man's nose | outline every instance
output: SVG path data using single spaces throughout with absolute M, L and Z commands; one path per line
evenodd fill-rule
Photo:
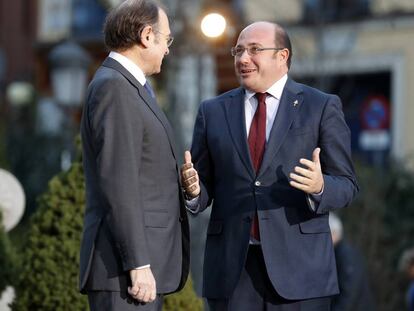
M 246 63 L 250 60 L 250 56 L 247 51 L 247 49 L 245 49 L 241 54 L 239 57 L 239 61 L 242 63 Z

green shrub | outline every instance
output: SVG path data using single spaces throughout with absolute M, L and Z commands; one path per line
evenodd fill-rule
M 2 224 L 2 214 L 0 208 L 0 296 L 7 286 L 12 285 L 15 279 L 17 262 L 16 264 L 16 255 L 8 237 L 7 233 L 6 233 Z
M 197 296 L 193 288 L 193 283 L 191 278 L 189 278 L 184 288 L 179 292 L 171 295 L 167 295 L 164 301 L 163 311 L 203 311 L 203 303 L 202 299 Z
M 81 162 L 75 162 L 68 172 L 61 173 L 49 182 L 48 190 L 38 199 L 38 208 L 31 218 L 30 227 L 27 233 L 27 240 L 21 254 L 22 262 L 22 268 L 16 286 L 16 299 L 12 306 L 14 311 L 32 310 L 53 311 L 67 310 L 74 311 L 88 310 L 87 297 L 78 293 L 78 281 L 79 255 L 85 200 L 84 176 Z M 196 297 L 190 280 L 181 293 L 171 295 L 166 297 L 165 304 L 168 311 L 191 310 L 199 310 L 201 300 Z
M 13 310 L 42 310 L 46 311 L 73 310 L 87 310 L 87 299 L 78 292 L 79 247 L 80 243 L 85 199 L 84 180 L 81 163 L 75 163 L 68 172 L 62 173 L 50 180 L 48 191 L 38 200 L 38 208 L 31 218 L 30 227 L 27 234 L 28 240 L 21 254 L 22 262 L 22 268 L 16 288 L 16 299 L 12 306 Z
M 398 260 L 404 249 L 414 246 L 414 176 L 412 172 L 400 166 L 395 165 L 385 169 L 377 169 L 361 166 L 357 167 L 358 180 L 361 188 L 359 195 L 351 206 L 340 213 L 344 221 L 345 234 L 362 252 L 365 256 L 372 286 L 376 299 L 378 311 L 401 310 L 406 309 L 405 302 L 406 284 L 405 279 L 398 270 Z

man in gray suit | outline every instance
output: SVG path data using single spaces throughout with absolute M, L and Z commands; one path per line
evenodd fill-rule
M 108 14 L 104 28 L 105 44 L 111 52 L 98 70 L 89 86 L 81 126 L 87 198 L 80 262 L 80 291 L 88 294 L 90 310 L 161 310 L 163 294 L 179 291 L 184 285 L 189 269 L 189 229 L 179 179 L 172 129 L 165 115 L 157 104 L 154 94 L 146 79 L 150 75 L 159 73 L 163 57 L 168 54 L 172 39 L 165 9 L 151 0 L 126 0 Z

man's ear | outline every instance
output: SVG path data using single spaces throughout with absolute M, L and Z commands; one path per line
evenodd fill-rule
M 141 33 L 140 40 L 141 38 L 141 43 L 144 47 L 148 47 L 149 46 L 151 41 L 152 41 L 152 37 L 154 34 L 152 30 L 152 26 L 148 25 L 146 26 L 145 26 Z
M 279 53 L 281 56 L 283 60 L 287 61 L 289 57 L 289 53 L 290 54 L 288 49 L 284 49 L 279 52 Z

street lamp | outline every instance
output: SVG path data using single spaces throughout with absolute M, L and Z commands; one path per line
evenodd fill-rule
M 67 116 L 64 120 L 66 124 L 66 129 L 63 134 L 65 147 L 61 154 L 61 169 L 66 170 L 70 168 L 73 156 L 75 152 L 73 141 L 74 136 L 77 131 L 77 127 L 74 120 L 75 115 L 79 112 L 79 108 L 83 101 L 84 96 L 87 83 L 88 72 L 88 68 L 91 62 L 91 59 L 87 52 L 77 44 L 71 41 L 66 41 L 52 49 L 49 56 L 49 60 L 51 67 L 51 81 L 55 99 Z
M 215 13 L 209 13 L 211 14 L 207 14 L 202 20 L 201 23 L 201 27 L 202 33 L 206 36 L 211 38 L 215 38 L 221 36 L 224 32 L 226 28 L 226 20 L 221 14 Z
M 14 81 L 9 84 L 6 90 L 6 97 L 11 105 L 14 107 L 23 107 L 29 105 L 33 101 L 34 97 L 34 88 L 32 84 L 28 82 L 20 81 Z
M 14 175 L 4 169 L 0 169 L 0 212 L 3 217 L 3 223 L 0 223 L 0 226 L 3 226 L 6 232 L 14 228 L 19 222 L 22 217 L 24 212 L 26 200 L 24 191 L 20 183 Z
M 169 116 L 172 120 L 177 134 L 177 142 L 181 150 L 189 149 L 191 143 L 194 121 L 201 101 L 216 95 L 217 89 L 216 61 L 214 52 L 218 49 L 222 49 L 227 44 L 225 40 L 228 33 L 228 22 L 223 16 L 218 14 L 214 5 L 212 9 L 204 7 L 205 1 L 184 0 L 176 2 L 175 25 L 181 26 L 173 30 L 176 40 L 171 49 L 171 55 L 168 59 L 167 78 L 167 91 L 171 106 Z M 210 213 L 206 212 L 190 220 L 190 227 L 192 239 L 190 247 L 193 255 L 191 260 L 192 274 L 195 288 L 198 294 L 201 294 L 202 262 L 205 238 Z
M 83 97 L 85 92 L 87 81 L 88 69 L 91 59 L 87 52 L 74 42 L 66 41 L 52 49 L 49 56 L 49 60 L 51 65 L 51 79 L 54 95 L 58 103 L 67 106 L 79 106 L 83 101 Z

